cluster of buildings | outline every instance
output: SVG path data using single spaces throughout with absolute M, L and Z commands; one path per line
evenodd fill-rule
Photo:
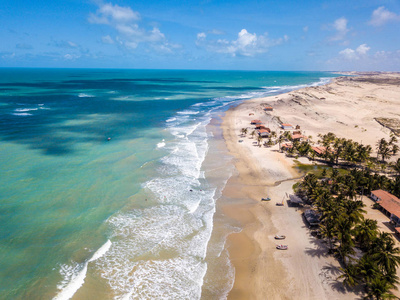
M 253 125 L 255 125 L 255 128 L 259 136 L 266 138 L 270 136 L 271 132 L 270 128 L 264 126 L 262 122 L 259 120 L 252 120 L 251 123 Z
M 282 130 L 287 131 L 291 131 L 291 140 L 294 141 L 299 141 L 299 142 L 308 140 L 308 138 L 302 134 L 299 125 L 294 126 L 288 123 L 282 123 L 280 126 Z M 269 138 L 271 134 L 271 130 L 262 123 L 261 120 L 255 119 L 251 121 L 251 125 L 255 125 L 255 129 L 258 135 L 263 138 Z M 322 156 L 326 152 L 326 148 L 321 146 L 316 146 L 312 148 L 317 156 Z M 293 147 L 293 143 L 288 142 L 281 144 L 281 149 L 287 150 Z M 264 104 L 263 111 L 268 112 L 273 111 L 273 107 L 268 105 Z M 253 113 L 248 115 L 254 115 Z

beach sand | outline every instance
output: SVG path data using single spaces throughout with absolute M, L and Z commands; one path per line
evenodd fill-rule
M 249 123 L 254 119 L 260 120 L 279 135 L 282 131 L 279 127 L 279 121 L 300 126 L 303 135 L 312 136 L 315 143 L 318 139 L 317 135 L 332 132 L 339 137 L 349 138 L 364 144 L 370 144 L 375 151 L 377 141 L 381 138 L 389 138 L 391 130 L 377 122 L 375 118 L 383 118 L 390 121 L 391 127 L 396 127 L 396 120 L 400 120 L 399 106 L 400 96 L 400 74 L 391 74 L 387 73 L 354 77 L 341 77 L 324 86 L 306 88 L 281 95 L 249 100 L 227 111 L 222 124 L 223 133 L 229 152 L 233 155 L 237 173 L 230 178 L 223 193 L 225 197 L 232 199 L 232 204 L 223 206 L 224 213 L 242 224 L 243 231 L 229 235 L 227 242 L 230 258 L 235 268 L 235 283 L 227 299 L 357 299 L 362 295 L 355 291 L 346 291 L 342 285 L 336 278 L 340 275 L 338 262 L 331 256 L 327 255 L 327 245 L 320 240 L 312 236 L 302 217 L 301 210 L 287 205 L 286 194 L 292 193 L 292 187 L 298 180 L 301 175 L 294 167 L 294 160 L 279 152 L 279 145 L 268 148 L 255 146 L 256 139 L 251 138 L 250 133 L 254 127 Z M 379 214 L 379 226 L 384 230 L 389 230 L 385 224 L 388 218 Z M 276 250 L 275 246 L 280 243 L 289 244 L 289 249 L 285 251 Z M 285 234 L 286 240 L 279 242 L 274 239 L 274 234 Z M 273 106 L 273 112 L 264 112 L 263 105 Z M 250 130 L 245 137 L 241 136 L 242 127 Z M 261 197 L 272 197 L 271 201 L 261 203 Z M 276 202 L 283 202 L 285 206 L 276 206 Z M 309 163 L 307 159 L 301 158 L 302 162 Z

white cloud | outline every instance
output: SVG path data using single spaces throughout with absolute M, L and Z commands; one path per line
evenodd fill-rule
M 170 44 L 166 39 L 165 35 L 161 32 L 159 28 L 155 27 L 149 30 L 139 26 L 139 22 L 141 18 L 139 13 L 134 11 L 129 7 L 123 7 L 109 3 L 107 4 L 100 4 L 95 14 L 91 13 L 88 18 L 88 21 L 93 24 L 101 24 L 109 26 L 116 31 L 117 35 L 113 38 L 109 35 L 102 37 L 102 43 L 111 44 L 115 41 L 117 41 L 117 45 L 130 51 L 136 49 L 140 44 L 145 43 L 149 44 L 155 49 L 166 52 L 171 52 L 172 49 L 177 49 L 176 45 Z
M 206 40 L 207 36 L 204 32 L 197 34 L 197 39 L 196 44 L 199 46 L 205 47 L 208 51 L 220 53 L 224 53 L 229 54 L 233 56 L 239 55 L 244 56 L 254 56 L 258 54 L 267 52 L 269 48 L 280 44 L 288 40 L 290 38 L 286 35 L 282 38 L 276 39 L 274 40 L 269 38 L 267 33 L 257 36 L 257 33 L 249 33 L 246 29 L 242 29 L 238 34 L 237 39 L 231 41 L 224 39 L 216 39 Z
M 107 35 L 108 36 L 103 36 L 101 39 L 104 44 L 113 44 L 115 43 L 113 39 L 112 40 L 111 36 Z
M 213 29 L 211 30 L 207 33 L 217 35 L 221 35 L 225 34 L 225 32 L 217 29 Z
M 357 53 L 361 55 L 366 55 L 367 53 L 370 49 L 370 47 L 369 47 L 365 44 L 363 44 L 359 46 L 356 50 Z
M 199 33 L 197 35 L 197 40 L 204 40 L 206 38 L 206 34 L 203 32 Z
M 332 41 L 337 41 L 344 40 L 346 36 L 346 35 L 349 31 L 349 29 L 347 27 L 348 20 L 346 18 L 342 17 L 334 21 L 335 22 L 331 25 L 336 32 L 333 36 L 331 36 L 329 40 Z
M 74 54 L 66 54 L 65 56 L 64 54 L 64 59 L 67 60 L 72 60 L 70 61 L 77 59 L 81 57 L 80 55 Z
M 354 70 L 359 71 L 398 71 L 400 68 L 400 50 L 392 51 L 379 50 L 369 55 L 370 48 L 367 45 L 363 44 L 355 49 L 348 48 L 340 52 L 340 55 L 334 58 L 330 59 L 326 62 L 329 69 L 348 71 Z
M 339 52 L 339 55 L 348 60 L 357 60 L 367 55 L 367 52 L 371 49 L 365 44 L 363 44 L 359 46 L 354 50 L 350 48 L 347 48 Z
M 16 56 L 15 52 L 11 52 L 13 53 L 2 53 L 2 54 L 1 58 L 5 60 L 10 60 L 15 58 Z
M 400 15 L 398 15 L 388 10 L 383 6 L 380 7 L 373 11 L 371 21 L 368 23 L 374 26 L 381 26 L 391 21 L 400 21 Z
M 113 5 L 110 3 L 106 4 L 102 4 L 94 15 L 92 12 L 89 16 L 89 22 L 96 24 L 104 24 L 121 23 L 125 23 L 140 20 L 140 15 L 138 12 L 134 12 L 130 7 L 121 7 L 117 5 Z
M 308 32 L 309 31 L 309 27 L 308 26 L 304 26 L 303 29 L 304 32 Z
M 358 58 L 356 54 L 355 50 L 348 48 L 347 48 L 343 50 L 338 53 L 343 56 L 345 58 L 349 60 L 358 59 Z
M 52 40 L 49 44 L 49 45 L 54 46 L 58 48 L 72 49 L 76 49 L 80 47 L 75 43 L 71 41 L 58 40 Z

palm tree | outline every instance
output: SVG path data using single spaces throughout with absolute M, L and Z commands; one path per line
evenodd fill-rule
M 333 148 L 333 156 L 335 160 L 335 163 L 338 164 L 338 160 L 341 155 L 345 145 L 346 141 L 344 138 L 336 138 L 334 139 Z
M 350 254 L 354 253 L 353 245 L 354 246 L 351 233 L 354 222 L 344 213 L 339 216 L 336 220 L 337 240 L 338 238 L 339 244 L 338 251 L 345 265 L 347 264 L 347 260 Z
M 360 248 L 365 250 L 369 248 L 372 243 L 373 239 L 377 236 L 378 231 L 377 222 L 376 220 L 368 219 L 364 219 L 358 224 L 356 226 L 354 230 L 355 236 L 355 241 L 359 244 Z
M 386 273 L 386 274 L 395 272 L 400 263 L 400 249 L 397 247 L 395 247 L 395 243 L 393 239 L 389 233 L 383 232 L 384 233 L 379 233 L 378 237 L 373 241 L 369 254 L 374 262 L 377 264 L 381 271 Z
M 367 213 L 366 212 L 363 208 L 365 206 L 363 202 L 360 200 L 354 200 L 356 201 L 351 200 L 347 200 L 343 202 L 343 206 L 345 210 L 345 212 L 350 221 L 356 224 L 360 222 L 363 218 L 363 213 Z
M 261 143 L 263 139 L 264 138 L 260 135 L 258 135 L 257 140 L 259 146 L 261 147 Z
M 357 285 L 358 279 L 358 270 L 357 265 L 353 264 L 349 264 L 344 268 L 340 268 L 340 272 L 341 270 L 343 274 L 338 277 L 338 279 L 344 279 L 343 282 L 343 284 L 349 287 L 353 287 Z
M 242 135 L 243 136 L 245 136 L 247 134 L 248 130 L 247 128 L 243 128 L 241 129 Z
M 382 276 L 378 276 L 373 278 L 370 282 L 368 282 L 366 287 L 367 291 L 367 295 L 368 299 L 374 299 L 378 300 L 389 299 L 398 299 L 397 297 L 393 295 L 390 291 L 391 289 L 395 288 L 395 286 L 389 282 L 383 277 Z
M 285 139 L 286 138 L 282 135 L 280 135 L 278 139 L 279 147 L 279 151 L 281 151 L 281 144 Z
M 326 193 L 321 196 L 316 203 L 318 209 L 321 213 L 321 222 L 319 228 L 322 235 L 328 239 L 329 247 L 329 252 L 331 252 L 333 248 L 333 240 L 337 234 L 337 220 L 341 212 L 337 202 L 333 198 L 329 193 Z
M 371 282 L 374 278 L 380 274 L 380 272 L 376 264 L 371 258 L 368 254 L 364 254 L 358 262 L 357 265 L 358 273 L 360 277 L 361 280 L 365 283 Z
M 394 144 L 397 140 L 393 135 L 388 143 L 384 138 L 383 138 L 379 140 L 377 144 L 378 156 L 381 155 L 382 159 L 383 163 L 384 162 L 386 158 L 390 158 L 391 156 L 396 154 L 399 150 L 399 149 L 398 145 Z
M 268 140 L 267 145 L 268 146 L 270 147 L 271 146 L 275 143 L 272 142 L 271 136 Z
M 398 141 L 396 137 L 392 132 L 390 135 L 389 145 L 395 145 L 393 144 L 398 142 Z
M 360 162 L 364 162 L 368 160 L 372 151 L 372 147 L 369 145 L 365 145 L 367 146 L 360 145 L 357 150 L 358 152 L 358 157 Z
M 318 180 L 315 174 L 311 173 L 308 173 L 304 178 L 302 184 L 305 188 L 308 196 L 312 194 L 314 189 L 315 189 L 318 183 Z
M 333 180 L 334 179 L 337 178 L 339 174 L 339 170 L 336 168 L 332 168 L 331 172 L 331 176 Z
M 400 158 L 398 158 L 396 162 L 393 166 L 393 168 L 396 172 L 398 177 L 399 175 L 400 177 Z
M 292 139 L 292 135 L 290 131 L 285 131 L 283 135 L 285 138 L 291 141 Z
M 306 155 L 312 150 L 310 145 L 306 140 L 305 142 L 301 142 L 300 145 L 298 145 L 297 149 L 299 153 L 300 156 L 304 156 Z
M 250 135 L 252 136 L 253 139 L 254 137 L 256 133 L 256 132 L 257 131 L 253 130 Z
M 391 190 L 392 194 L 399 195 L 400 193 L 400 176 L 398 176 L 394 179 L 396 180 L 391 181 L 390 188 L 390 192 Z

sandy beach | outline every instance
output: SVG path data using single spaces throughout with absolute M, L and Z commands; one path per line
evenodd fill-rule
M 327 85 L 307 88 L 276 96 L 249 100 L 227 112 L 222 124 L 225 140 L 230 153 L 234 156 L 237 174 L 230 179 L 224 191 L 224 196 L 232 198 L 232 205 L 224 206 L 224 213 L 240 222 L 243 228 L 242 232 L 231 234 L 228 238 L 227 245 L 231 260 L 235 268 L 235 282 L 228 299 L 359 299 L 361 295 L 354 291 L 346 291 L 342 284 L 335 279 L 340 275 L 338 262 L 331 256 L 327 255 L 326 245 L 322 241 L 312 237 L 301 215 L 301 209 L 286 206 L 286 194 L 292 193 L 292 187 L 298 180 L 301 175 L 294 167 L 295 161 L 279 151 L 279 145 L 268 148 L 255 146 L 256 139 L 249 136 L 254 127 L 250 124 L 251 120 L 258 119 L 279 135 L 282 131 L 279 127 L 281 122 L 300 126 L 301 133 L 306 136 L 311 136 L 315 143 L 318 139 L 317 135 L 332 132 L 338 136 L 371 145 L 375 153 L 376 143 L 380 138 L 389 138 L 391 131 L 396 131 L 400 118 L 398 107 L 400 95 L 400 74 L 387 73 L 383 74 L 368 74 L 355 77 L 339 77 Z M 275 249 L 277 242 L 274 238 L 275 234 L 286 234 L 285 244 L 289 244 L 289 251 L 280 251 Z M 381 230 L 389 230 L 384 224 L 388 219 L 383 215 L 367 209 L 372 218 L 378 219 Z M 241 136 L 241 128 L 249 128 L 246 137 Z M 261 203 L 261 197 L 272 197 L 271 201 Z M 273 111 L 264 112 L 264 106 L 273 106 Z M 276 206 L 276 202 L 283 202 L 285 206 Z M 307 159 L 301 158 L 300 162 L 309 163 Z M 367 208 L 371 206 L 366 197 Z

